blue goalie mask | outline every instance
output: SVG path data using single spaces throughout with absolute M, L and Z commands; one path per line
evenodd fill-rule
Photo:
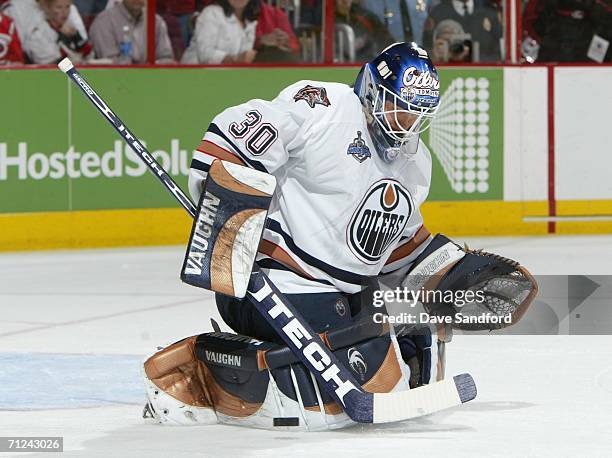
M 387 161 L 392 161 L 401 153 L 411 155 L 415 153 L 419 135 L 427 129 L 434 118 L 440 102 L 440 84 L 438 74 L 426 51 L 414 43 L 397 43 L 388 47 L 377 57 L 363 66 L 357 78 L 354 88 L 355 93 L 359 96 L 367 119 L 370 133 L 379 153 Z

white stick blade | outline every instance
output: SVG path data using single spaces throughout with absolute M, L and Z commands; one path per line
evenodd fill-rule
M 419 417 L 430 414 L 452 407 L 457 406 L 472 399 L 476 396 L 475 385 L 472 378 L 466 374 L 462 374 L 461 384 L 457 383 L 456 377 L 420 387 L 412 390 L 389 393 L 374 393 L 373 416 L 373 423 L 384 423 L 404 420 Z M 465 390 L 469 391 L 468 395 L 463 394 Z
M 66 73 L 74 67 L 73 63 L 71 61 L 68 57 L 66 57 L 58 63 L 58 67 L 62 72 Z

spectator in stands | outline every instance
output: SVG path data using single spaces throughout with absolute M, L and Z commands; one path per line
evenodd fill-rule
M 257 52 L 256 62 L 299 62 L 299 57 L 300 46 L 290 23 L 286 13 L 280 8 L 261 1 L 260 8 L 260 14 L 257 22 L 255 48 Z
M 211 0 L 157 0 L 156 4 L 157 10 L 166 23 L 169 35 L 176 58 L 178 61 L 189 44 L 191 38 L 193 26 L 193 22 L 197 15 L 196 11 L 200 10 L 202 5 L 207 6 Z
M 469 42 L 468 37 L 459 23 L 453 20 L 447 19 L 439 23 L 434 30 L 433 35 L 433 43 L 430 57 L 434 63 L 459 62 L 469 62 Z
M 188 46 L 190 38 L 190 20 L 196 9 L 196 0 L 157 0 L 157 8 L 167 22 L 166 17 L 170 16 L 176 19 L 179 25 L 183 47 L 184 49 Z
M 4 14 L 3 15 L 0 9 L 0 66 L 20 64 L 24 64 L 24 58 L 19 37 L 13 20 L 8 16 Z
M 146 19 L 144 15 L 145 0 L 123 0 L 98 15 L 90 28 L 90 32 L 96 55 L 100 58 L 110 58 L 119 63 L 126 59 L 132 63 L 145 63 L 147 59 L 147 50 Z M 155 57 L 156 63 L 164 63 L 173 62 L 173 53 L 168 34 L 166 25 L 160 16 L 156 14 L 155 35 L 156 46 Z M 128 37 L 131 41 L 131 56 L 121 55 L 121 46 L 126 30 L 128 31 Z
M 444 20 L 452 20 L 460 24 L 465 33 L 471 37 L 466 44 L 469 49 L 470 60 L 488 62 L 501 60 L 501 51 L 500 40 L 503 35 L 503 30 L 497 10 L 485 3 L 480 4 L 472 0 L 443 0 L 439 4 L 433 7 L 425 24 L 423 46 L 431 52 L 433 43 L 433 32 L 438 24 Z
M 369 61 L 388 45 L 394 43 L 394 39 L 387 29 L 374 14 L 364 9 L 357 3 L 352 0 L 335 0 L 335 19 L 337 24 L 348 24 L 353 30 L 355 39 L 354 48 L 356 62 L 362 62 Z
M 97 15 L 104 10 L 107 6 L 109 0 L 73 0 L 74 5 L 76 6 L 88 30 Z
M 103 11 L 106 8 L 108 0 L 73 0 L 74 4 L 77 8 L 82 17 L 96 15 Z
M 33 54 L 39 55 L 40 35 L 39 27 L 44 29 L 48 28 L 46 15 L 42 7 L 42 0 L 39 3 L 35 0 L 10 0 L 3 5 L 3 10 L 5 14 L 12 18 L 16 27 L 20 40 L 26 63 L 31 63 L 34 61 Z M 81 17 L 76 7 L 71 4 L 69 10 L 68 18 L 65 22 L 75 29 L 82 38 L 86 40 L 88 37 L 86 29 Z
M 612 62 L 612 0 L 595 0 L 593 7 L 592 14 L 595 36 L 593 36 L 604 40 L 599 42 L 599 46 L 604 47 L 605 51 L 602 50 L 601 59 L 598 59 L 589 54 L 590 58 L 598 62 Z M 598 45 L 594 42 L 591 46 L 597 47 Z
M 404 23 L 405 37 L 403 41 L 408 41 L 412 36 L 412 40 L 422 44 L 423 38 L 424 26 L 433 0 L 400 0 L 401 4 L 402 17 L 404 18 Z
M 595 31 L 595 24 L 593 14 L 593 7 L 595 3 L 606 4 L 603 0 L 598 1 L 586 0 L 529 0 L 524 10 L 523 17 L 523 28 L 528 38 L 533 39 L 539 44 L 537 62 L 582 62 L 587 61 L 587 53 Z
M 418 43 L 422 43 L 423 30 L 424 24 L 427 18 L 430 5 L 436 0 L 388 0 L 384 1 L 376 0 L 362 0 L 361 4 L 366 9 L 375 14 L 393 36 L 396 41 L 414 41 Z
M 300 11 L 300 24 L 304 25 L 308 27 L 319 26 L 322 24 L 323 14 L 323 0 L 300 0 L 301 4 Z
M 257 22 L 260 12 L 260 0 L 218 0 L 203 9 L 197 19 L 194 34 L 190 44 L 180 62 L 187 64 L 201 63 L 206 64 L 212 64 L 251 63 L 255 59 L 257 52 L 254 48 Z
M 30 57 L 33 63 L 40 64 L 47 64 L 56 63 L 67 56 L 77 63 L 87 59 L 92 51 L 92 47 L 88 39 L 80 34 L 76 26 L 69 18 L 72 0 L 39 0 L 39 4 L 44 14 L 44 18 L 34 25 L 27 39 L 29 47 Z

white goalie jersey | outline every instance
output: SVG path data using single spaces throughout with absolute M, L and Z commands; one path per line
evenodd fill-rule
M 423 225 L 420 208 L 428 194 L 431 175 L 431 156 L 425 145 L 415 137 L 416 154 L 410 157 L 401 155 L 391 163 L 385 162 L 375 150 L 359 98 L 348 85 L 337 83 L 301 81 L 286 88 L 273 101 L 255 100 L 227 109 L 214 118 L 198 147 L 191 164 L 189 190 L 195 200 L 199 199 L 203 181 L 213 160 L 219 158 L 272 174 L 277 178 L 278 187 L 270 209 L 258 255 L 257 262 L 281 291 L 290 294 L 336 291 L 355 293 L 361 291 L 364 278 L 394 271 L 411 263 L 426 246 L 431 237 Z

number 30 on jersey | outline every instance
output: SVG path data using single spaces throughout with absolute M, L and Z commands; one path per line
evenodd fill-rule
M 249 153 L 255 156 L 259 156 L 265 153 L 276 140 L 278 137 L 278 131 L 274 126 L 268 123 L 261 123 L 262 117 L 260 113 L 256 110 L 252 110 L 246 113 L 246 119 L 238 123 L 233 121 L 229 126 L 229 131 L 232 136 L 237 139 L 242 139 L 246 137 L 245 146 Z

